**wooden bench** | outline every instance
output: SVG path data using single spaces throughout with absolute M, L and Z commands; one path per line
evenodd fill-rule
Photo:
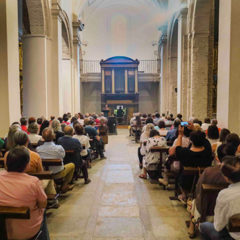
M 52 171 L 43 171 L 41 172 L 33 173 L 29 172 L 28 174 L 32 176 L 34 176 L 41 180 L 48 179 L 52 179 L 53 177 Z
M 8 239 L 7 234 L 6 223 L 6 219 L 30 219 L 30 209 L 27 207 L 8 207 L 0 206 L 0 231 L 1 235 L 0 236 L 0 240 L 6 240 Z
M 4 158 L 2 156 L 0 159 L 0 168 L 4 168 Z
M 229 220 L 228 227 L 229 232 L 240 232 L 240 214 L 235 214 L 237 215 L 233 215 Z
M 219 192 L 228 186 L 227 182 L 226 184 L 217 185 L 215 184 L 202 184 L 201 203 L 201 215 L 200 222 L 202 222 L 206 221 L 206 217 L 214 214 L 214 213 L 212 210 L 215 208 L 216 202 L 217 197 Z
M 61 159 L 42 159 L 42 165 L 46 168 L 44 169 L 49 170 L 49 166 L 62 166 L 63 162 Z

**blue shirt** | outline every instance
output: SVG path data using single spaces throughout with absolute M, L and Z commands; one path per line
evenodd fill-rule
M 172 140 L 176 137 L 177 128 L 175 128 L 173 129 L 168 131 L 166 137 L 166 139 L 167 141 Z

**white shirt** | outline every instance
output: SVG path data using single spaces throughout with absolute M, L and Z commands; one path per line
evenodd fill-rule
M 181 147 L 184 147 L 185 148 L 189 147 L 190 143 L 190 141 L 189 137 L 183 136 L 182 139 L 182 143 Z M 177 140 L 178 139 L 175 139 L 172 146 L 174 146 L 172 147 L 176 146 Z
M 82 150 L 80 154 L 82 156 L 87 156 L 88 154 L 87 150 L 90 148 L 89 137 L 88 137 L 84 135 L 74 135 L 73 138 L 78 139 L 82 146 L 84 145 L 85 147 L 86 148 Z
M 216 230 L 216 231 L 220 231 L 224 229 L 228 224 L 229 219 L 234 215 L 240 213 L 240 182 L 232 184 L 229 187 L 221 191 L 220 192 L 217 198 L 216 204 L 214 212 L 214 226 Z M 230 233 L 230 234 L 232 238 L 240 240 L 240 232 L 236 232 L 238 233 Z
M 202 131 L 205 131 L 209 129 L 207 128 L 211 125 L 208 123 L 203 123 L 201 127 L 202 129 Z
M 30 143 L 35 144 L 37 144 L 42 138 L 40 135 L 36 134 L 29 133 L 31 134 L 28 135 Z

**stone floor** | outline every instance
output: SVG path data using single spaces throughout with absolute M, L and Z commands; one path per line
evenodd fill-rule
M 181 203 L 169 200 L 169 196 L 174 194 L 170 191 L 163 191 L 159 185 L 155 184 L 150 184 L 148 180 L 143 180 L 138 178 L 139 173 L 137 155 L 137 145 L 128 136 L 127 130 L 120 129 L 117 136 L 110 136 L 109 143 L 106 149 L 107 160 L 96 161 L 93 166 L 89 171 L 92 182 L 88 185 L 84 185 L 82 180 L 79 181 L 73 191 L 60 200 L 61 205 L 59 209 L 50 210 L 48 213 L 48 227 L 52 240 L 158 240 L 162 239 L 175 240 L 184 240 L 188 239 L 185 222 L 189 217 Z

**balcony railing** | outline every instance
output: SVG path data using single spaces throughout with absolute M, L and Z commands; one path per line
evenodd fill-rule
M 159 60 L 139 60 L 140 63 L 139 66 L 138 70 L 145 73 L 159 73 Z M 98 60 L 82 60 L 81 63 L 82 74 L 89 73 L 99 73 L 101 72 L 100 61 Z

